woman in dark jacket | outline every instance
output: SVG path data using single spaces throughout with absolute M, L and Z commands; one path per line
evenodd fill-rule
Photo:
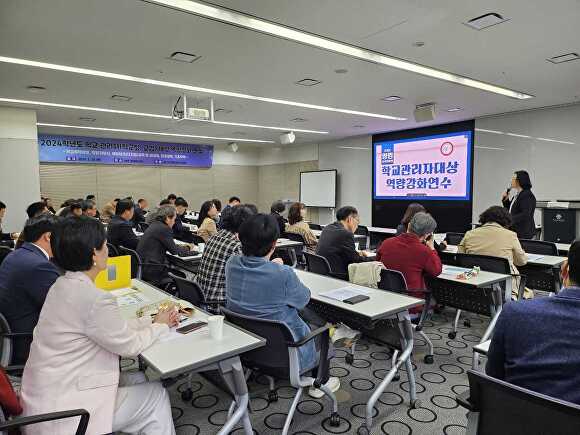
M 509 210 L 512 220 L 512 228 L 517 234 L 519 239 L 534 239 L 536 232 L 534 214 L 536 207 L 536 200 L 535 195 L 531 192 L 532 185 L 528 171 L 521 170 L 514 173 L 511 182 L 511 189 L 503 193 L 502 198 L 503 206 Z M 515 196 L 510 199 L 509 194 L 510 190 L 516 192 Z
M 271 215 L 274 216 L 278 224 L 280 235 L 284 234 L 286 230 L 286 219 L 281 215 L 285 210 L 285 205 L 282 201 L 278 200 L 272 203 L 271 208 Z

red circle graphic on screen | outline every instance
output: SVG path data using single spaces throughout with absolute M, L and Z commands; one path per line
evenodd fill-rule
M 440 151 L 442 155 L 447 156 L 451 155 L 453 153 L 454 147 L 452 143 L 448 141 L 447 141 L 443 143 L 440 148 Z

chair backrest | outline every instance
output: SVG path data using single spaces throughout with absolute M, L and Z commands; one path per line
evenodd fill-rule
M 118 249 L 120 255 L 131 255 L 131 278 L 141 279 L 142 271 L 142 261 L 140 255 L 134 250 L 127 248 L 123 246 L 119 246 Z
M 511 274 L 511 270 L 509 262 L 506 258 L 485 255 L 467 254 L 456 254 L 457 266 L 467 268 L 471 268 L 475 266 L 480 266 L 481 270 L 486 271 L 503 274 Z
M 307 267 L 310 272 L 319 274 L 324 275 L 331 275 L 332 270 L 329 263 L 326 258 L 316 254 L 310 253 L 304 250 L 304 254 L 306 258 Z
M 169 276 L 173 279 L 177 287 L 178 293 L 179 298 L 185 300 L 198 307 L 204 308 L 205 300 L 204 294 L 198 284 L 194 282 L 178 276 L 173 273 L 169 272 Z
M 358 225 L 357 229 L 354 234 L 368 236 L 369 232 L 368 227 L 367 227 L 363 225 Z
M 120 255 L 116 246 L 112 244 L 107 242 L 107 245 L 109 253 L 108 256 L 111 257 L 116 257 Z
M 149 225 L 149 224 L 145 222 L 140 222 L 136 224 L 136 227 L 137 231 L 145 233 L 144 232 L 148 229 Z
M 13 250 L 8 247 L 4 246 L 0 246 L 0 264 L 2 264 L 2 263 L 8 254 L 10 254 L 12 251 Z
M 276 375 L 282 377 L 289 376 L 289 359 L 287 342 L 293 342 L 294 340 L 290 330 L 284 322 L 256 318 L 236 313 L 223 307 L 221 312 L 229 322 L 247 331 L 255 334 L 267 340 L 266 345 L 255 350 L 253 350 L 242 355 L 242 360 L 245 366 L 260 368 L 264 374 Z
M 293 248 L 297 256 L 302 256 L 306 243 L 303 236 L 301 234 L 285 232 L 281 237 L 286 238 L 293 241 L 301 242 L 303 246 L 298 246 Z
M 201 243 L 204 244 L 206 243 L 204 239 L 200 236 L 192 233 L 191 236 L 191 242 L 197 245 L 197 244 Z
M 13 347 L 13 343 L 12 338 L 6 336 L 5 334 L 11 333 L 11 329 L 6 318 L 0 313 L 0 366 L 5 367 L 11 365 L 12 359 Z
M 580 423 L 580 405 L 563 401 L 513 385 L 491 377 L 481 372 L 469 370 L 468 375 L 470 387 L 470 396 L 469 401 L 479 414 L 476 434 L 481 435 L 494 435 L 501 434 L 520 435 L 543 434 L 574 435 L 579 433 Z
M 407 284 L 403 274 L 399 271 L 388 269 L 381 269 L 381 279 L 378 285 L 379 289 L 391 291 L 401 293 L 407 293 Z
M 317 230 L 321 231 L 322 230 L 322 226 L 318 224 L 313 223 L 309 223 L 309 226 L 311 230 Z
M 535 254 L 558 256 L 558 252 L 557 245 L 553 242 L 534 240 L 520 239 L 520 243 L 523 249 L 526 253 Z
M 463 238 L 465 234 L 463 233 L 450 232 L 446 233 L 445 241 L 450 245 L 459 245 Z

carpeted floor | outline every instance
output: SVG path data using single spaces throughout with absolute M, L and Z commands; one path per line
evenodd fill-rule
M 456 340 L 450 340 L 447 335 L 455 312 L 450 310 L 440 314 L 435 314 L 426 324 L 425 332 L 434 344 L 435 362 L 430 365 L 423 363 L 423 357 L 428 348 L 418 336 L 415 343 L 415 351 L 413 357 L 420 409 L 411 410 L 408 405 L 408 384 L 404 368 L 400 380 L 391 384 L 378 403 L 371 433 L 376 434 L 407 435 L 432 435 L 436 434 L 457 435 L 465 433 L 465 410 L 456 404 L 454 396 L 468 389 L 466 372 L 472 365 L 472 346 L 479 342 L 489 319 L 467 314 L 471 321 L 471 328 L 466 328 L 461 321 Z M 338 349 L 332 364 L 331 374 L 340 378 L 342 387 L 337 394 L 341 419 L 340 427 L 331 427 L 327 421 L 331 411 L 330 402 L 325 398 L 317 400 L 305 395 L 298 407 L 290 432 L 295 435 L 322 434 L 355 434 L 363 421 L 366 401 L 390 367 L 390 353 L 387 348 L 363 339 L 359 343 L 353 367 L 345 363 L 345 351 Z M 196 375 L 193 384 L 194 395 L 192 401 L 184 402 L 180 393 L 185 386 L 185 381 L 180 381 L 169 388 L 177 433 L 181 435 L 207 435 L 217 433 L 225 420 L 230 401 L 227 395 L 201 377 Z M 287 382 L 278 386 L 279 401 L 271 403 L 267 402 L 267 390 L 261 378 L 249 384 L 251 391 L 258 391 L 251 401 L 253 412 L 251 419 L 254 432 L 261 435 L 281 433 L 281 429 L 295 391 Z M 242 429 L 237 429 L 232 433 L 239 434 L 243 433 Z

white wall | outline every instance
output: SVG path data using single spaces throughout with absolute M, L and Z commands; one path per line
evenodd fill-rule
M 3 231 L 15 232 L 21 230 L 27 217 L 25 211 L 26 207 L 32 202 L 40 200 L 40 187 L 36 119 L 36 111 L 4 107 L 0 107 L 0 198 L 7 206 L 7 212 L 2 224 Z
M 260 166 L 277 164 L 302 162 L 309 161 L 315 161 L 319 160 L 319 152 L 317 144 L 307 144 L 303 145 L 293 145 L 281 146 L 265 147 L 261 149 L 259 161 Z

